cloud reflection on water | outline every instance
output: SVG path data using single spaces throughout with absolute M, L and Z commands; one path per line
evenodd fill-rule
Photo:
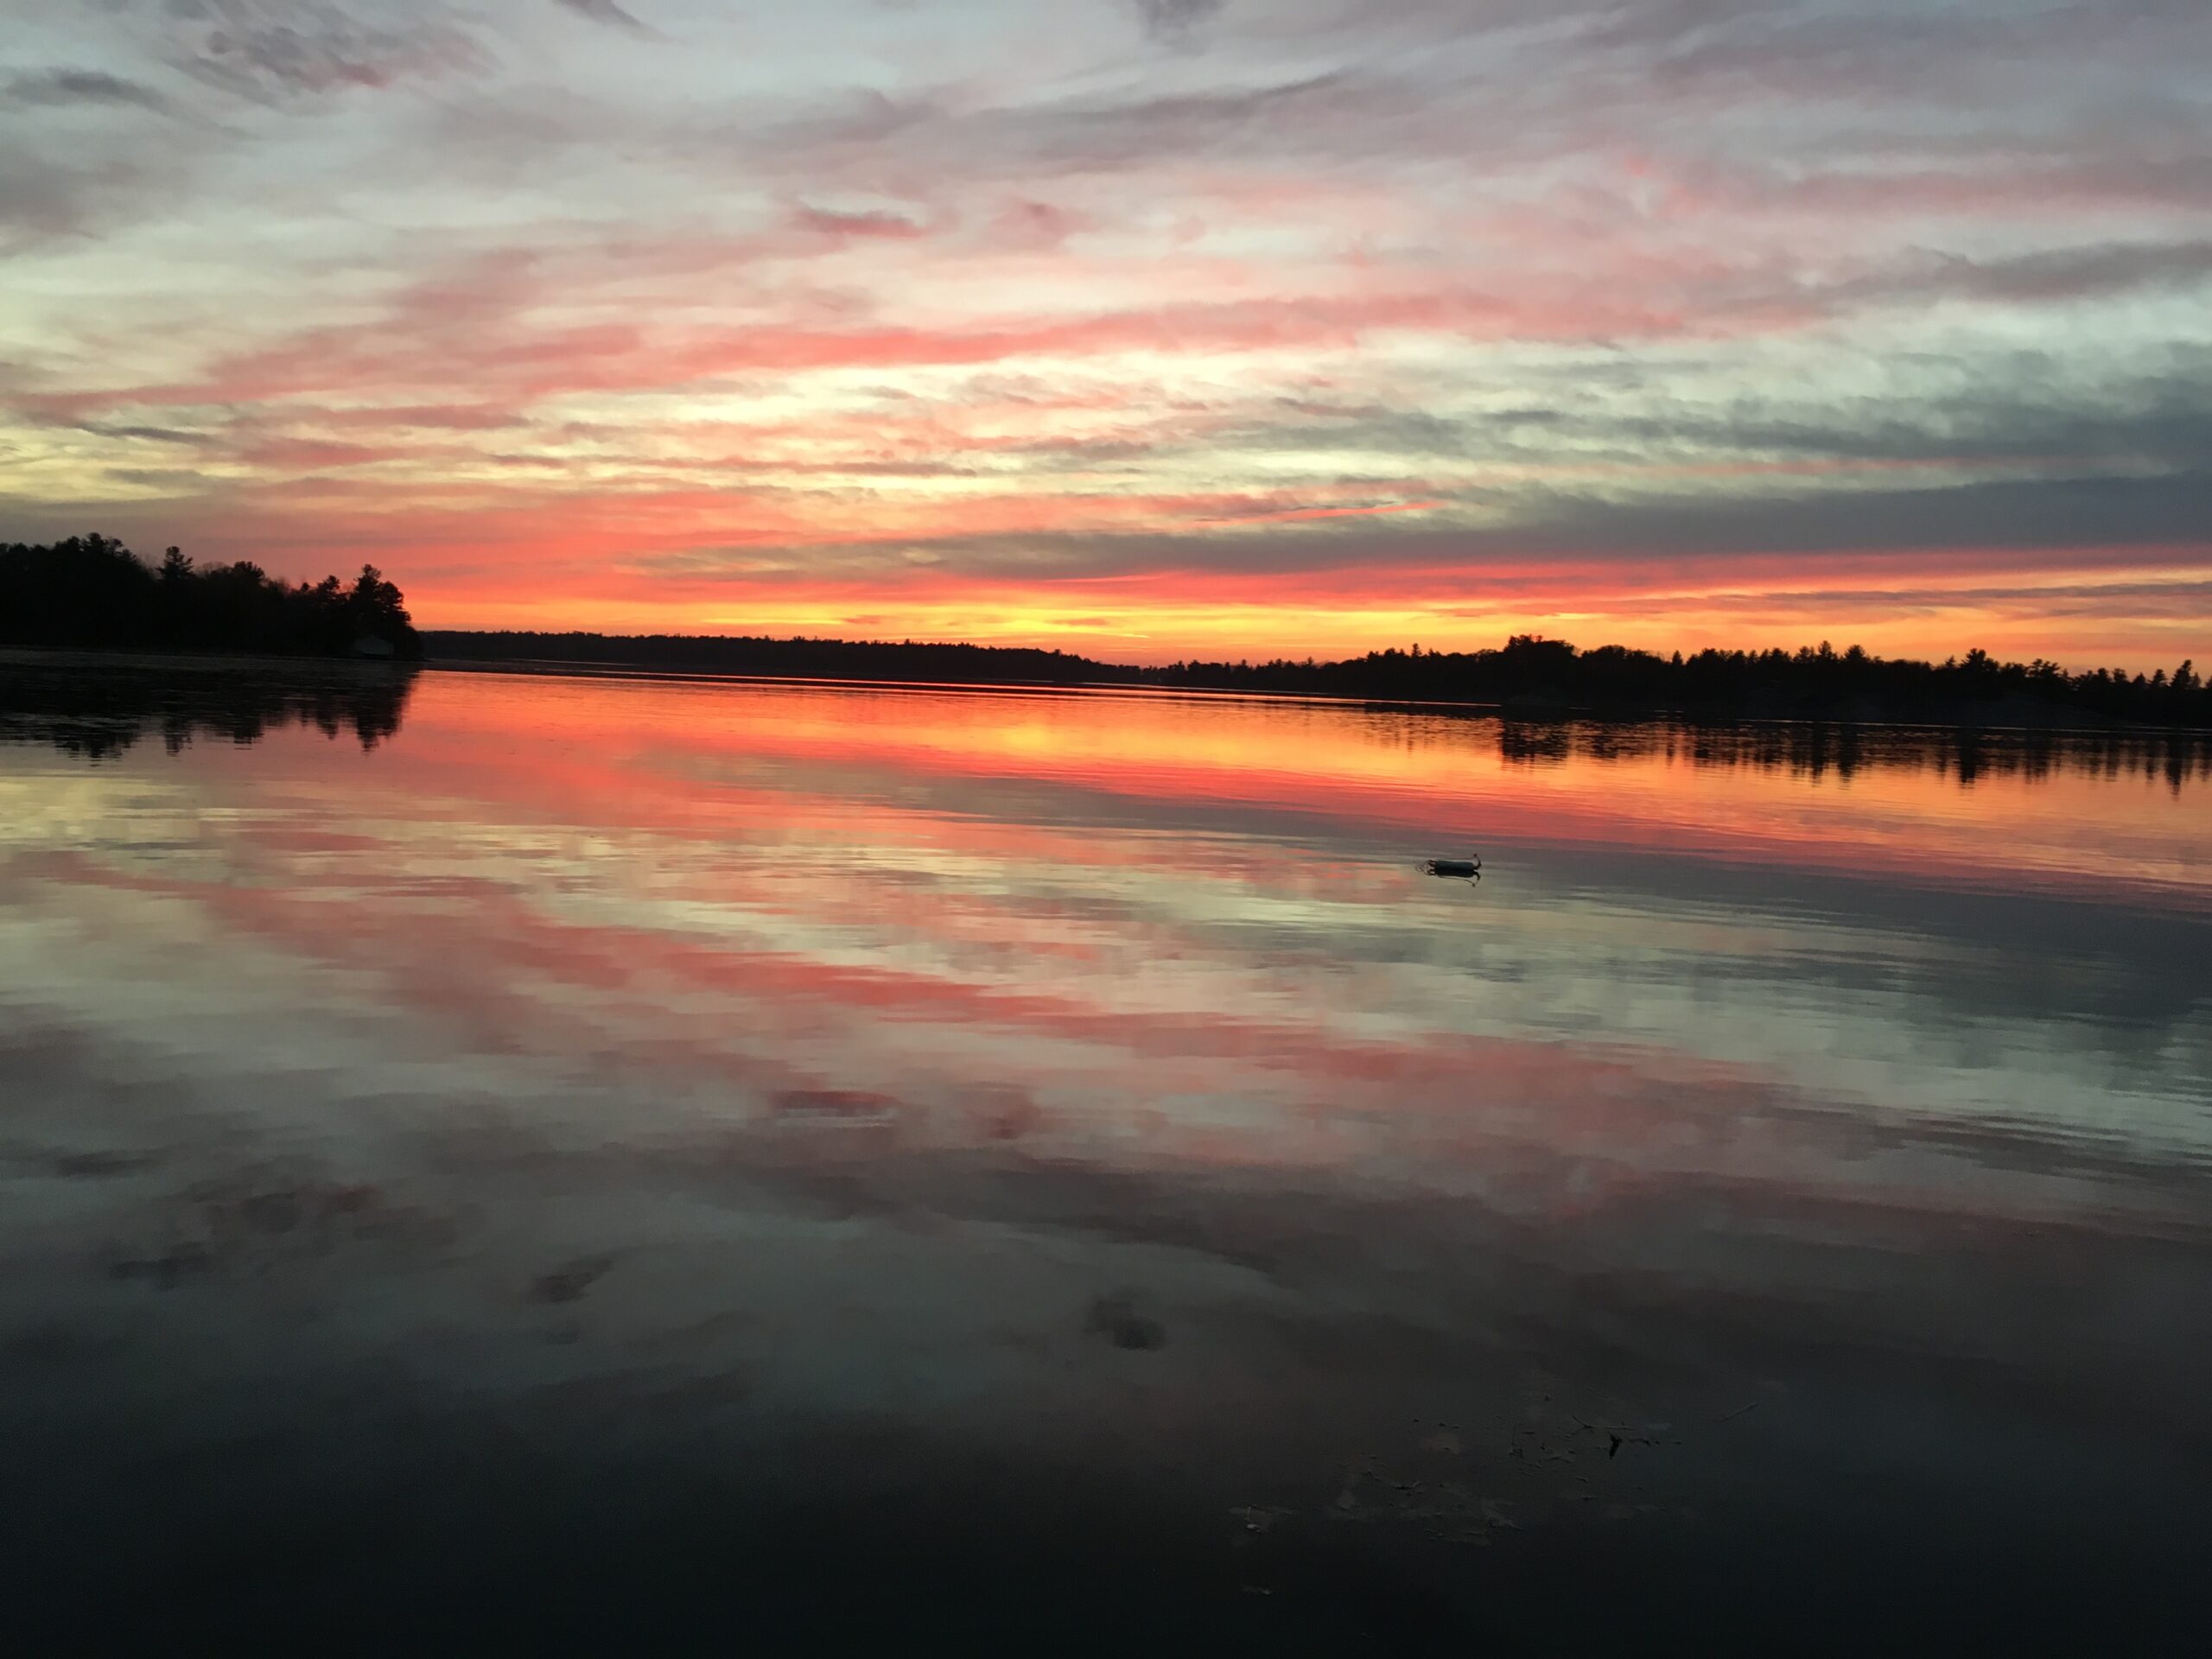
M 467 1399 L 514 1397 L 550 1424 L 583 1399 L 682 1398 L 668 1432 L 747 1433 L 782 1414 L 856 1412 L 1014 1439 L 1071 1422 L 1190 1452 L 1229 1413 L 1327 1467 L 1306 1413 L 1351 1423 L 1403 1405 L 1510 1412 L 1516 1376 L 1562 1375 L 1586 1391 L 1685 1392 L 1713 1415 L 1766 1377 L 1789 1379 L 1802 1414 L 1703 1498 L 1756 1516 L 1772 1469 L 1872 1453 L 1802 1352 L 1825 1353 L 1889 1404 L 1987 1417 L 1991 1399 L 1906 1363 L 1998 1365 L 2082 1407 L 2088 1433 L 2130 1417 L 2179 1426 L 2211 1334 L 2180 1289 L 2203 1252 L 2212 1057 L 2202 775 L 2100 760 L 2012 766 L 1710 765 L 1695 737 L 1572 729 L 1568 759 L 1534 765 L 1502 750 L 1494 722 L 1308 705 L 549 680 L 427 673 L 373 754 L 293 728 L 255 746 L 84 758 L 22 744 L 0 750 L 0 1057 L 18 1084 L 5 1126 L 0 1320 L 86 1344 L 63 1370 L 118 1389 L 96 1341 L 154 1342 L 143 1308 L 166 1286 L 200 1310 L 158 1340 L 226 1377 L 380 1364 Z M 1476 846 L 1487 860 L 1480 889 L 1424 878 L 1416 859 Z M 304 1320 L 276 1351 L 252 1334 L 277 1309 Z

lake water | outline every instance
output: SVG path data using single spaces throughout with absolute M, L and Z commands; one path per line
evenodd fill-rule
M 519 1642 L 540 1649 L 1446 1651 L 1606 1649 L 2151 1649 L 2200 1623 L 2212 1465 L 2212 757 L 2194 742 L 1548 724 L 1292 702 L 522 677 L 56 666 L 0 667 L 0 1540 L 19 1629 L 165 1644 L 212 1627 L 290 1647 Z M 1420 860 L 1473 851 L 1479 883 L 1425 875 Z

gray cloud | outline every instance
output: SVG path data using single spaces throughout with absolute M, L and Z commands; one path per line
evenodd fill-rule
M 55 234 L 76 229 L 86 215 L 86 181 L 81 175 L 29 154 L 0 155 L 0 226 L 20 233 Z
M 1201 157 L 1317 185 L 1357 178 L 1377 164 L 1407 162 L 1444 170 L 1447 185 L 1512 181 L 1517 169 L 1573 164 L 1591 175 L 1573 181 L 1608 212 L 1636 213 L 1619 169 L 1632 156 L 1677 185 L 1733 187 L 1705 211 L 1742 214 L 1969 210 L 1974 192 L 1994 186 L 2028 204 L 2056 189 L 2072 210 L 2126 200 L 2184 206 L 2205 201 L 2204 89 L 2172 69 L 2198 34 L 2212 47 L 2212 13 L 2107 6 L 2171 49 L 2120 71 L 2096 54 L 2063 106 L 2022 97 L 2024 77 L 2051 48 L 2042 35 L 1990 60 L 1972 29 L 1944 25 L 1889 73 L 1830 76 L 1792 90 L 1786 130 L 1773 128 L 1777 84 L 1751 68 L 1715 86 L 1658 73 L 1630 22 L 1670 43 L 1749 35 L 1745 58 L 1778 73 L 1797 60 L 1763 34 L 1777 16 L 1800 18 L 1885 53 L 1885 22 L 1826 5 L 1584 6 L 1586 28 L 1490 31 L 1549 16 L 1549 8 L 1379 0 L 1206 85 L 1181 77 L 1169 92 L 1141 76 L 1071 93 L 1040 87 L 988 103 L 958 83 L 817 92 L 811 98 L 657 109 L 546 108 L 537 92 L 455 115 L 472 149 L 553 143 L 601 150 L 610 142 L 666 156 L 670 164 L 720 175 L 739 159 L 794 186 L 924 189 L 1186 167 Z M 1427 18 L 1437 37 L 1421 49 L 1376 43 L 1379 12 Z M 2002 15 L 1994 0 L 1974 0 L 1964 10 L 1987 22 Z M 1969 91 L 1931 92 L 1929 79 L 1964 86 Z M 1161 0 L 1163 21 L 1188 10 Z M 1251 20 L 1264 39 L 1274 13 Z
M 1133 0 L 1144 31 L 1154 39 L 1179 40 L 1187 36 L 1191 31 L 1220 14 L 1226 0 Z
M 76 429 L 93 436 L 151 442 L 185 446 L 200 446 L 213 442 L 209 434 L 161 426 L 130 424 L 105 424 L 95 423 L 79 423 Z
M 164 95 L 142 83 L 102 71 L 60 68 L 17 75 L 8 81 L 3 95 L 6 102 L 20 107 L 67 106 L 73 105 L 131 105 L 167 113 L 173 106 Z
M 555 0 L 556 3 L 594 22 L 642 35 L 653 33 L 649 27 L 615 0 Z
M 2212 277 L 2212 240 L 2171 243 L 2131 243 L 2075 245 L 1995 260 L 1944 258 L 1930 261 L 1923 275 L 1904 276 L 1897 285 L 1899 298 L 1948 293 L 2017 302 L 2046 302 L 2099 296 L 2149 288 L 2195 286 Z
M 1515 569 L 1534 557 L 1590 569 L 1601 589 L 1622 569 L 1708 560 L 1716 568 L 1764 557 L 1827 560 L 1804 567 L 1815 582 L 1832 575 L 1838 556 L 1923 557 L 1930 548 L 1947 549 L 1942 569 L 1971 569 L 1971 550 L 1988 549 L 1987 569 L 2001 577 L 2042 569 L 2076 570 L 2159 564 L 2202 571 L 2204 524 L 2212 522 L 2212 468 L 2165 478 L 2050 477 L 1944 487 L 1872 487 L 1846 492 L 1773 491 L 1743 499 L 1609 499 L 1564 489 L 1546 493 L 1504 524 L 1474 526 L 1354 518 L 1255 525 L 1228 534 L 1211 527 L 1103 534 L 1093 531 L 957 535 L 861 544 L 816 544 L 798 538 L 747 543 L 722 559 L 693 551 L 642 559 L 640 569 L 743 582 L 757 577 L 763 560 L 783 559 L 810 580 L 901 575 L 914 549 L 966 574 L 1020 581 L 1193 573 L 1260 576 L 1400 566 L 1460 570 L 1474 591 L 1490 565 Z
M 28 147 L 0 147 L 0 255 L 12 254 L 56 238 L 89 234 L 146 213 L 164 200 L 174 200 L 182 182 L 179 157 L 168 153 L 92 155 L 67 164 Z
M 2073 566 L 2119 556 L 2127 548 L 2204 545 L 2204 526 L 2212 523 L 2212 468 L 2152 477 L 2105 475 L 2043 476 L 1948 486 L 1770 493 L 1739 499 L 1616 502 L 1559 495 L 1537 508 L 1527 546 L 1562 550 L 1612 543 L 1630 557 L 1763 552 L 1844 553 L 1861 550 L 1992 548 L 2050 550 Z
M 902 214 L 881 210 L 841 212 L 802 206 L 792 211 L 790 221 L 795 229 L 823 235 L 898 239 L 917 238 L 926 233 L 924 226 Z
M 1774 454 L 1881 461 L 1952 461 L 1961 465 L 2028 463 L 2062 468 L 2101 467 L 2173 473 L 2201 468 L 2212 450 L 2212 362 L 2202 362 L 2192 373 L 2190 355 L 2184 353 L 2172 374 L 2107 390 L 2066 384 L 2061 369 L 2047 361 L 1986 365 L 1976 390 L 1936 399 L 1891 398 L 1862 404 L 1829 403 L 1796 413 L 1740 405 L 1718 422 L 1654 417 L 1615 423 L 1623 442 L 1694 444 L 1738 454 Z
M 207 83 L 239 95 L 259 99 L 340 92 L 353 87 L 384 88 L 406 82 L 486 72 L 493 56 L 476 32 L 437 0 L 404 3 L 399 0 L 110 0 L 118 10 L 143 19 L 167 59 Z
M 1416 153 L 1425 148 L 1420 135 L 1446 137 L 1454 97 L 1428 101 L 1394 78 L 1332 72 L 1270 84 L 1159 95 L 1073 98 L 992 108 L 968 108 L 925 94 L 894 100 L 874 95 L 729 135 L 750 152 L 791 155 L 793 145 L 812 149 L 815 160 L 834 166 L 849 162 L 870 173 L 944 168 L 957 176 L 1057 177 L 1071 171 L 1123 170 L 1202 156 L 1254 155 L 1269 168 L 1319 154 L 1338 166 L 1364 155 Z

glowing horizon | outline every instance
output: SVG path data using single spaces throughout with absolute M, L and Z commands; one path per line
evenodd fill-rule
M 400 583 L 422 626 L 806 634 L 1054 645 L 1119 662 L 1482 648 L 1519 632 L 1665 651 L 1819 643 L 1937 658 L 1967 650 L 2141 671 L 2212 656 L 2212 11 L 2154 0 L 1660 3 L 1378 0 L 1087 0 L 1063 8 L 833 0 L 799 16 L 683 0 L 118 0 L 20 19 L 0 46 L 0 538 L 98 531 L 302 578 L 372 560 Z

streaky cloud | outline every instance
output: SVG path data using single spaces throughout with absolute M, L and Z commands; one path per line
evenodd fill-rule
M 465 13 L 432 0 L 119 0 L 159 41 L 168 60 L 212 86 L 250 99 L 331 94 L 351 89 L 387 89 L 401 84 L 486 73 L 493 67 L 494 56 Z
M 100 70 L 60 68 L 16 75 L 7 82 L 0 101 L 22 107 L 61 106 L 74 105 L 130 105 L 168 114 L 174 107 L 170 99 L 160 92 L 137 80 Z
M 1098 618 L 1161 640 L 1203 610 L 1209 640 L 1294 581 L 1375 629 L 1491 626 L 1484 594 L 1635 620 L 1666 572 L 1710 563 L 1732 593 L 1780 575 L 1809 596 L 1855 560 L 1916 563 L 1896 602 L 1973 568 L 2068 613 L 2049 573 L 2153 568 L 2160 588 L 2131 623 L 2168 653 L 2187 573 L 2210 569 L 2212 411 L 2212 8 L 2171 0 L 1271 0 L 1268 5 L 1096 0 L 1062 10 L 823 0 L 801 15 L 690 0 L 92 0 L 42 10 L 0 70 L 0 432 L 10 516 L 156 524 L 149 536 L 283 562 L 335 543 L 401 570 L 434 621 L 516 615 L 544 557 L 546 615 L 682 626 L 770 603 L 920 626 L 898 594 L 992 584 L 997 613 Z M 1169 633 L 1077 586 L 1141 586 Z M 1534 564 L 1595 573 L 1567 592 L 1508 580 Z
M 1186 39 L 1192 30 L 1213 19 L 1222 12 L 1226 0 L 1134 0 L 1135 8 L 1146 34 L 1154 38 L 1178 41 Z
M 556 0 L 556 3 L 594 22 L 639 35 L 651 35 L 655 31 L 615 0 Z

